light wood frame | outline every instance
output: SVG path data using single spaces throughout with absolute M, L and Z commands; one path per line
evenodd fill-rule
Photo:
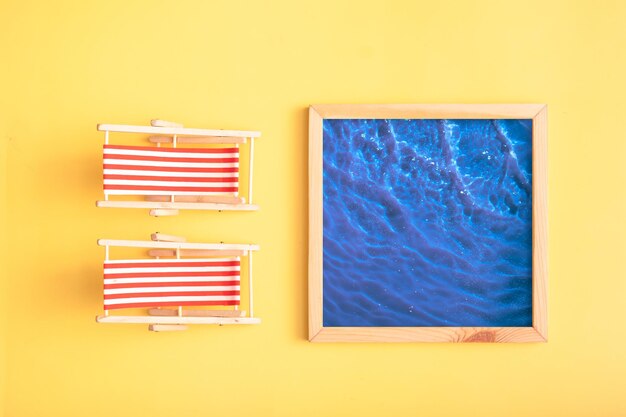
M 151 121 L 151 126 L 146 126 L 111 124 L 97 124 L 97 130 L 105 133 L 105 144 L 109 144 L 110 132 L 154 135 L 148 137 L 148 141 L 158 147 L 163 143 L 171 143 L 174 148 L 179 144 L 233 144 L 238 147 L 242 144 L 248 144 L 248 178 L 247 203 L 245 197 L 233 196 L 207 196 L 203 195 L 195 196 L 168 195 L 158 196 L 150 195 L 144 196 L 146 201 L 109 200 L 109 196 L 105 191 L 103 200 L 96 201 L 96 207 L 150 209 L 150 215 L 155 217 L 179 215 L 179 210 L 251 211 L 259 210 L 259 206 L 252 203 L 253 189 L 254 141 L 261 136 L 261 132 L 255 131 L 220 130 L 189 128 L 184 127 L 178 123 L 156 119 Z
M 547 342 L 547 290 L 548 286 L 547 231 L 547 106 L 542 104 L 392 104 L 388 105 L 314 105 L 309 108 L 309 259 L 308 263 L 309 317 L 309 340 L 313 342 Z M 533 172 L 532 191 L 532 327 L 323 327 L 323 119 L 376 119 L 532 119 L 532 168 Z

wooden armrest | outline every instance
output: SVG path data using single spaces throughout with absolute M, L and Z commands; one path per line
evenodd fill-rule
M 210 257 L 229 258 L 231 257 L 246 256 L 248 251 L 242 250 L 213 250 L 191 249 L 182 249 L 179 252 L 180 258 L 199 257 L 203 258 Z M 148 251 L 148 255 L 154 257 L 176 257 L 176 250 L 172 249 L 152 249 Z
M 211 136 L 196 136 L 194 137 L 181 137 L 177 138 L 177 143 L 180 144 L 246 144 L 246 137 Z M 165 136 L 150 136 L 148 139 L 149 142 L 154 143 L 173 143 L 173 137 Z

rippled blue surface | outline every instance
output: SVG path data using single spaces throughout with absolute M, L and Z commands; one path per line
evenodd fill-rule
M 532 321 L 532 178 L 532 120 L 390 120 L 374 119 L 339 120 L 325 119 L 323 126 L 324 275 L 323 326 L 532 326 Z

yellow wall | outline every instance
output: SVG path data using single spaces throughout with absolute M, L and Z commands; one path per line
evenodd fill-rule
M 292 416 L 355 415 L 626 416 L 625 255 L 625 145 L 626 1 L 419 1 L 321 0 L 316 2 L 278 1 L 157 1 L 153 0 L 59 1 L 1 0 L 0 5 L 2 96 L 1 150 L 10 174 L 8 189 L 1 188 L 0 203 L 8 209 L 9 221 L 0 234 L 9 247 L 8 275 L 3 275 L 2 317 L 11 319 L 0 331 L 10 359 L 0 375 L 6 417 L 64 416 L 192 416 L 225 415 Z M 550 343 L 529 345 L 309 344 L 306 340 L 306 179 L 307 105 L 314 103 L 367 103 L 537 102 L 549 104 L 550 244 Z M 97 237 L 142 239 L 156 230 L 200 240 L 253 241 L 263 246 L 256 260 L 256 311 L 265 322 L 257 327 L 196 327 L 184 333 L 153 334 L 143 326 L 97 325 L 92 318 L 100 310 L 102 249 L 94 244 Z M 255 192 L 263 211 L 255 213 L 184 213 L 176 218 L 151 219 L 145 212 L 96 209 L 93 202 L 101 196 L 100 157 L 102 136 L 94 130 L 97 122 L 142 124 L 154 116 L 178 121 L 190 126 L 263 130 L 257 149 Z
M 6 396 L 7 358 L 6 352 L 7 340 L 7 332 L 6 325 L 7 321 L 6 312 L 8 268 L 8 243 L 6 238 L 0 237 L 0 417 L 4 417 L 4 404 Z M 7 229 L 7 186 L 8 182 L 7 173 L 7 138 L 5 135 L 5 108 L 4 104 L 5 100 L 4 95 L 0 100 L 0 236 L 5 236 Z M 0 76 L 0 89 L 5 86 L 4 78 Z

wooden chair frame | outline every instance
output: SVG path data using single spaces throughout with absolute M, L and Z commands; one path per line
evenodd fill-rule
M 98 239 L 97 244 L 105 247 L 105 260 L 109 261 L 110 247 L 131 247 L 148 249 L 147 255 L 158 259 L 164 256 L 171 257 L 178 259 L 196 257 L 247 257 L 248 312 L 239 310 L 239 305 L 234 306 L 234 310 L 213 310 L 189 309 L 181 306 L 175 309 L 169 308 L 148 308 L 146 316 L 114 315 L 105 310 L 104 314 L 96 316 L 96 321 L 100 323 L 132 323 L 149 324 L 152 331 L 184 330 L 188 324 L 260 324 L 260 319 L 254 316 L 253 289 L 252 252 L 260 250 L 259 245 L 243 244 L 237 244 L 187 243 L 184 238 L 175 236 L 156 233 L 151 236 L 152 241 Z
M 438 104 L 434 105 L 313 105 L 309 111 L 309 328 L 309 341 L 317 342 L 547 342 L 547 231 L 547 107 L 542 104 L 488 104 L 454 105 Z M 509 118 L 532 119 L 533 167 L 532 198 L 533 204 L 532 241 L 532 327 L 323 327 L 323 138 L 323 119 L 378 119 L 505 119 Z
M 108 194 L 104 192 L 104 199 L 96 202 L 96 207 L 150 209 L 151 216 L 166 216 L 178 214 L 179 210 L 224 210 L 253 211 L 258 210 L 258 206 L 253 204 L 253 181 L 254 147 L 255 139 L 260 137 L 261 133 L 257 131 L 217 130 L 186 128 L 176 123 L 159 120 L 152 120 L 152 126 L 144 126 L 109 124 L 98 124 L 96 130 L 105 132 L 104 144 L 109 144 L 110 134 L 114 132 L 148 134 L 148 141 L 158 147 L 165 143 L 171 143 L 174 148 L 181 144 L 233 144 L 237 146 L 248 143 L 248 177 L 247 200 L 233 202 L 233 198 L 228 196 L 184 196 L 178 195 L 166 196 L 145 196 L 146 201 L 134 201 L 110 200 Z

